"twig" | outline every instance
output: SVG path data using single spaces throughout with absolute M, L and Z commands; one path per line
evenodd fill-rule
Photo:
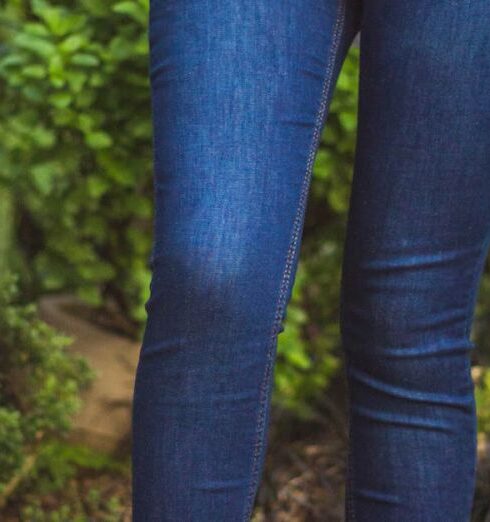
M 0 495 L 0 509 L 4 508 L 9 498 L 13 493 L 20 483 L 30 472 L 33 468 L 37 458 L 37 453 L 31 453 L 25 457 L 24 461 L 21 467 L 18 472 L 14 475 L 6 485 L 2 491 Z

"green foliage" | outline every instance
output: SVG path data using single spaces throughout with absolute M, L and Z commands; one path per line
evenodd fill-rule
M 61 441 L 53 441 L 43 446 L 40 451 L 34 468 L 30 475 L 30 482 L 29 489 L 41 494 L 52 492 L 61 491 L 66 484 L 75 477 L 80 470 L 90 470 L 98 473 L 111 472 L 122 474 L 128 474 L 129 465 L 107 454 L 99 452 L 84 446 L 65 443 Z
M 0 61 L 0 89 L 2 96 L 0 127 L 0 180 L 8 184 L 14 194 L 19 226 L 26 241 L 19 245 L 29 259 L 28 269 L 34 292 L 71 288 L 94 305 L 102 305 L 110 301 L 129 317 L 140 323 L 144 316 L 143 302 L 146 296 L 149 279 L 147 257 L 149 253 L 152 210 L 151 190 L 151 132 L 147 61 L 146 21 L 149 3 L 144 0 L 113 1 L 102 2 L 91 0 L 52 2 L 45 0 L 27 0 L 14 10 L 12 1 L 4 17 L 10 28 Z
M 321 204 L 328 216 L 336 217 L 338 222 L 345 226 L 345 219 L 348 209 L 351 181 L 354 164 L 354 156 L 357 128 L 359 48 L 352 46 L 345 60 L 336 85 L 334 95 L 330 104 L 328 118 L 324 129 L 321 143 L 315 162 L 310 204 L 316 211 Z M 326 229 L 330 228 L 326 222 L 321 223 Z M 339 238 L 338 231 L 335 238 Z
M 119 498 L 115 495 L 107 499 L 102 498 L 100 491 L 94 488 L 89 491 L 86 500 L 82 503 L 79 502 L 67 503 L 56 509 L 47 511 L 38 499 L 33 501 L 22 509 L 21 518 L 21 522 L 91 522 L 95 520 L 102 520 L 105 522 L 122 522 L 124 519 L 123 508 Z
M 57 441 L 42 446 L 34 468 L 24 486 L 25 498 L 26 502 L 21 510 L 21 521 L 58 522 L 74 521 L 87 522 L 94 520 L 115 521 L 123 521 L 123 508 L 119 497 L 113 495 L 109 497 L 95 487 L 91 487 L 85 495 L 80 494 L 80 485 L 83 481 L 84 474 L 90 476 L 94 471 L 99 478 L 104 474 L 109 478 L 112 473 L 129 479 L 130 471 L 129 461 L 121 461 L 109 455 L 81 446 Z M 44 498 L 52 499 L 55 494 L 57 499 L 56 505 L 51 501 L 48 508 L 43 503 Z
M 0 274 L 5 272 L 7 269 L 9 260 L 11 256 L 10 248 L 11 250 L 12 220 L 12 208 L 9 191 L 0 186 L 0 203 L 1 201 L 0 210 Z
M 490 434 L 490 369 L 486 368 L 484 371 L 480 381 L 475 388 L 475 396 L 478 415 L 478 428 L 480 432 Z
M 70 428 L 70 416 L 76 412 L 80 404 L 79 393 L 81 387 L 87 384 L 93 375 L 84 360 L 67 354 L 65 349 L 69 342 L 68 338 L 56 332 L 46 324 L 37 318 L 36 309 L 33 305 L 19 303 L 14 277 L 5 277 L 0 282 L 0 490 L 20 470 L 26 455 L 33 452 L 40 442 L 58 438 Z
M 20 412 L 11 408 L 5 407 L 0 407 L 0 493 L 2 489 L 1 484 L 6 482 L 12 475 L 15 471 L 19 469 L 23 461 L 23 443 L 24 439 L 22 431 L 22 424 Z
M 333 353 L 337 343 L 337 335 L 329 335 L 328 327 L 322 332 L 318 331 L 316 335 L 310 335 L 308 331 L 313 328 L 307 313 L 304 308 L 303 295 L 307 290 L 308 286 L 305 264 L 301 263 L 298 269 L 292 297 L 287 313 L 284 330 L 279 337 L 277 361 L 275 371 L 275 377 L 274 402 L 279 405 L 296 413 L 299 418 L 308 419 L 316 414 L 315 401 L 328 384 L 331 377 L 339 367 L 339 358 Z

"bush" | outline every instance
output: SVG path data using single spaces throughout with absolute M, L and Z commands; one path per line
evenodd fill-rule
M 0 64 L 0 89 L 3 95 L 0 124 L 0 175 L 14 193 L 21 247 L 28 262 L 24 265 L 34 293 L 63 289 L 73 289 L 94 305 L 112 303 L 127 316 L 139 324 L 144 317 L 143 303 L 149 280 L 147 261 L 150 249 L 151 197 L 151 134 L 147 60 L 146 20 L 148 5 L 146 0 L 110 1 L 86 0 L 50 3 L 44 0 L 10 1 L 4 20 L 10 27 Z
M 70 339 L 55 331 L 36 317 L 36 308 L 30 304 L 23 304 L 17 301 L 18 297 L 14 277 L 4 277 L 0 283 L 0 499 L 5 493 L 8 484 L 21 470 L 27 457 L 33 455 L 41 444 L 58 438 L 69 430 L 71 414 L 77 411 L 80 404 L 79 393 L 82 387 L 88 383 L 93 375 L 83 359 L 70 355 L 65 351 Z

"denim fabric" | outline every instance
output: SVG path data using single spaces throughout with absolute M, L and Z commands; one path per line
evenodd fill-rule
M 313 162 L 337 76 L 351 42 L 360 29 L 361 60 L 358 138 L 342 276 L 341 327 L 349 387 L 350 437 L 346 499 L 347 522 L 468 522 L 475 482 L 476 418 L 470 367 L 470 331 L 479 281 L 490 238 L 490 3 L 480 0 L 151 0 L 149 26 L 151 87 L 154 134 L 155 237 L 151 261 L 153 277 L 147 306 L 148 318 L 136 377 L 133 411 L 133 521 L 138 522 L 248 522 L 264 466 L 277 338 L 283 327 L 297 265 Z

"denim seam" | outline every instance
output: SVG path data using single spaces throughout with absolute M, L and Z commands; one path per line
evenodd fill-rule
M 264 442 L 266 407 L 268 398 L 274 360 L 274 354 L 276 343 L 275 338 L 278 334 L 278 328 L 282 320 L 284 310 L 287 305 L 285 300 L 292 271 L 294 258 L 298 247 L 298 241 L 302 227 L 303 215 L 305 211 L 309 186 L 316 154 L 326 113 L 328 100 L 331 89 L 337 55 L 345 21 L 346 0 L 339 0 L 332 38 L 332 42 L 325 71 L 321 95 L 303 181 L 292 230 L 290 243 L 286 257 L 275 314 L 267 354 L 266 366 L 260 390 L 259 408 L 257 420 L 256 437 L 253 454 L 251 483 L 246 501 L 243 522 L 248 522 L 252 515 L 254 495 L 259 479 L 259 463 L 260 455 Z

